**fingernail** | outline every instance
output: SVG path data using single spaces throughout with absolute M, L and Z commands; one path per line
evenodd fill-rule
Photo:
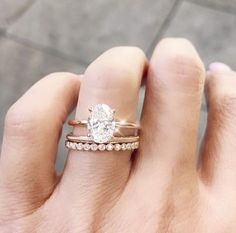
M 209 70 L 212 71 L 230 71 L 231 69 L 229 66 L 223 63 L 219 62 L 214 62 L 209 65 Z

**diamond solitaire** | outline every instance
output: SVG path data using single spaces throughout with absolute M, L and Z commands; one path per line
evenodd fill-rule
M 134 143 L 138 143 L 139 139 L 138 132 L 139 128 L 139 124 L 122 120 L 121 121 L 114 118 L 115 111 L 106 104 L 97 104 L 89 109 L 89 115 L 87 120 L 69 120 L 69 125 L 77 127 L 86 127 L 88 132 L 87 136 L 83 135 L 74 135 L 71 133 L 66 136 L 69 142 L 75 142 L 75 144 L 70 145 L 70 148 L 76 147 L 77 151 L 81 149 L 81 145 L 83 145 L 83 150 L 90 150 L 94 151 L 98 150 L 102 151 L 105 150 L 109 151 L 116 150 L 116 151 L 123 150 L 131 150 L 139 148 Z
M 114 116 L 114 110 L 109 107 L 108 105 L 104 104 L 98 104 L 91 108 L 90 109 L 90 114 L 88 118 L 88 120 L 87 127 L 89 135 L 94 142 L 99 143 L 104 143 L 109 142 L 109 141 L 113 136 L 116 127 L 116 123 L 113 114 Z

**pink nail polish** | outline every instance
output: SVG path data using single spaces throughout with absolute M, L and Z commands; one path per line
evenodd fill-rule
M 219 62 L 214 62 L 209 65 L 209 70 L 212 71 L 230 71 L 231 69 L 229 66 L 223 63 Z

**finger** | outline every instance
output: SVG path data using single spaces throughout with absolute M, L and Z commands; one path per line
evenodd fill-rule
M 81 87 L 76 115 L 76 119 L 87 119 L 89 113 L 88 109 L 93 106 L 99 103 L 104 103 L 116 110 L 115 117 L 119 120 L 135 121 L 137 108 L 138 94 L 146 64 L 146 60 L 144 54 L 140 49 L 132 47 L 118 47 L 109 50 L 103 54 L 90 65 L 86 71 Z M 65 171 L 63 176 L 62 185 L 66 186 L 65 190 L 72 190 L 69 194 L 74 193 L 76 199 L 79 199 L 79 194 L 74 191 L 77 189 L 84 190 L 91 186 L 95 188 L 91 194 L 94 195 L 109 187 L 109 190 L 116 188 L 123 185 L 127 179 L 130 167 L 130 151 L 103 151 L 87 152 L 70 151 Z M 74 129 L 74 134 L 81 134 L 80 129 Z M 82 133 L 88 133 L 86 131 Z
M 25 203 L 30 203 L 32 208 L 40 204 L 49 196 L 53 189 L 57 178 L 55 174 L 54 165 L 57 150 L 57 146 L 64 120 L 72 109 L 77 101 L 80 80 L 77 75 L 66 73 L 55 73 L 39 81 L 10 108 L 6 117 L 4 134 L 0 164 L 0 199 L 5 201 L 0 203 L 0 213 L 1 207 L 5 202 L 14 209 L 20 204 L 26 209 Z M 6 201 L 10 198 L 11 202 Z
M 183 183 L 190 183 L 194 184 L 197 182 L 192 177 L 196 177 L 195 156 L 198 126 L 202 94 L 204 83 L 204 70 L 203 65 L 197 53 L 191 43 L 184 39 L 163 39 L 157 46 L 151 59 L 147 81 L 146 93 L 141 122 L 142 126 L 141 143 L 137 161 L 133 178 L 138 181 L 137 177 L 145 175 L 150 182 L 146 185 L 151 185 L 149 189 L 155 187 L 159 189 L 161 185 L 168 185 L 170 181 L 176 184 Z
M 236 119 L 236 73 L 230 70 L 230 68 L 221 64 L 214 63 L 210 67 L 210 71 L 208 71 L 206 86 L 206 93 L 208 105 L 208 117 L 207 128 L 202 146 L 202 152 L 200 166 L 200 172 L 203 182 L 218 190 L 216 193 L 223 198 L 226 193 L 231 193 L 235 195 L 236 189 L 235 181 L 236 177 L 236 173 L 235 169 L 236 165 L 236 159 L 235 155 L 236 145 L 235 141 L 236 139 L 236 129 L 235 125 Z M 226 192 L 228 188 L 231 192 Z

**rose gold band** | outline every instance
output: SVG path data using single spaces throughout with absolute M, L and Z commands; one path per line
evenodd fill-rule
M 105 144 L 89 143 L 75 142 L 67 140 L 65 143 L 65 145 L 68 149 L 80 151 L 111 151 L 115 150 L 116 151 L 120 151 L 133 150 L 138 149 L 139 145 L 139 142 L 125 143 L 120 143 L 122 144 L 117 143 L 113 144 L 109 143 L 110 144 Z
M 114 143 L 127 143 L 138 142 L 139 140 L 139 136 L 126 136 L 122 137 L 112 137 L 109 141 L 109 143 L 113 144 Z M 66 136 L 66 138 L 70 141 L 76 142 L 80 142 L 93 143 L 94 142 L 90 137 L 86 136 L 76 136 L 71 133 Z
M 139 129 L 140 128 L 139 124 L 130 122 L 117 121 L 115 122 L 116 126 L 116 127 L 121 128 L 135 129 Z M 69 125 L 77 127 L 82 126 L 86 126 L 88 123 L 88 121 L 86 120 L 69 120 L 68 123 Z

